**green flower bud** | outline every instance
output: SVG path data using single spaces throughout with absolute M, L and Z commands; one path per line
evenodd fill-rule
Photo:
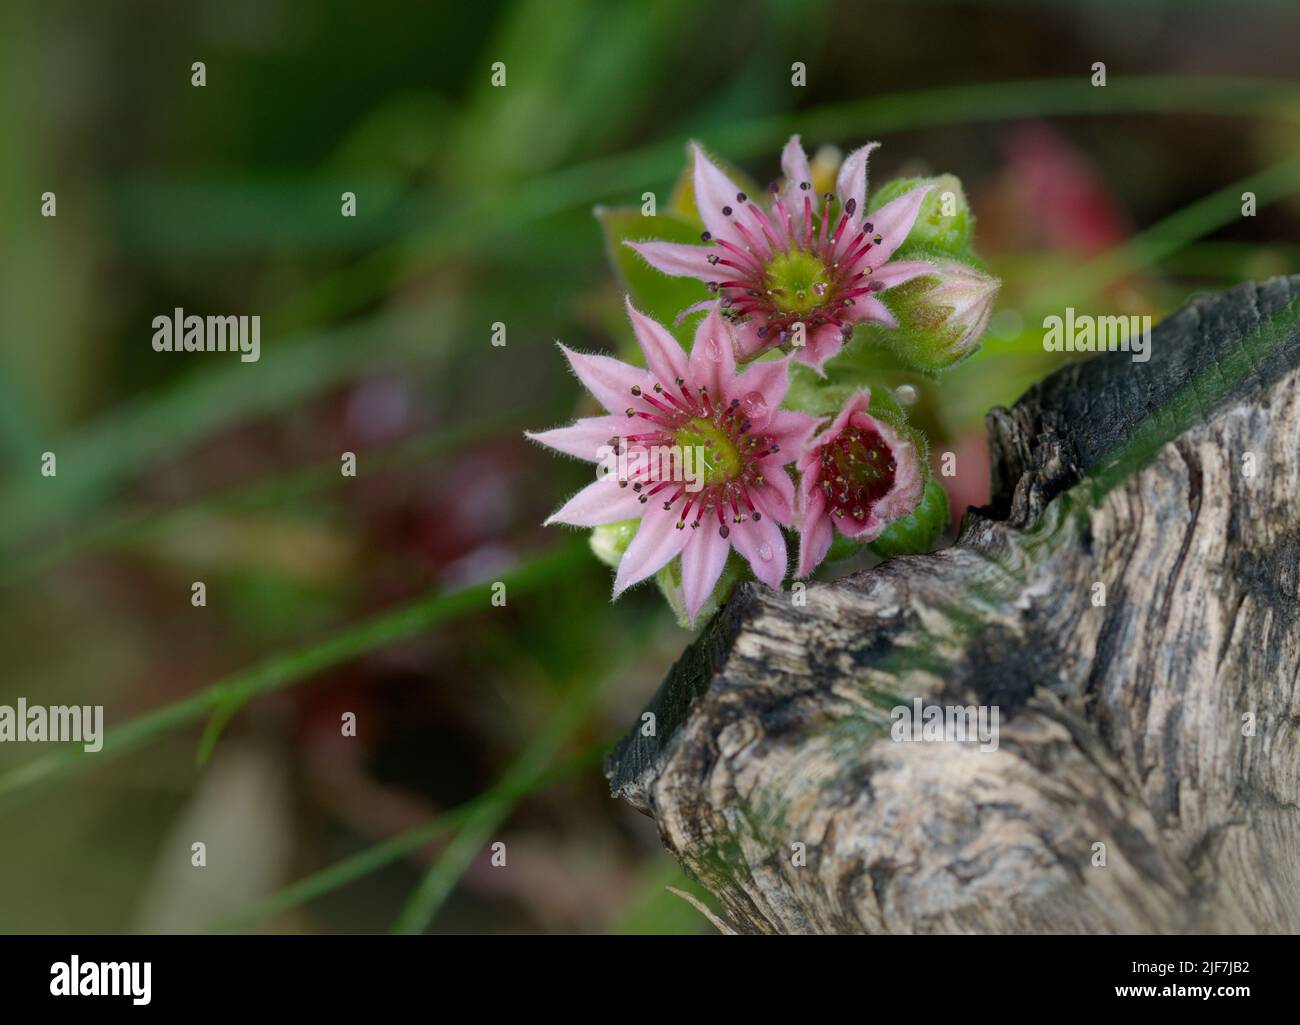
M 878 330 L 879 339 L 890 347 L 900 359 L 917 369 L 932 373 L 954 365 L 977 349 L 989 322 L 1000 281 L 958 260 L 932 259 L 936 272 L 913 279 L 886 292 L 881 298 L 899 320 L 900 328 L 892 330 Z
M 947 255 L 967 260 L 972 259 L 971 247 L 974 231 L 974 218 L 959 179 L 950 173 L 935 177 L 900 179 L 889 182 L 874 193 L 868 208 L 871 212 L 916 187 L 929 184 L 934 187 L 924 200 L 913 227 L 895 259 L 915 258 L 922 253 Z
M 685 629 L 692 629 L 697 625 L 707 622 L 729 597 L 739 581 L 749 575 L 745 564 L 734 551 L 729 554 L 718 582 L 699 610 L 693 621 L 687 610 L 681 584 L 681 558 L 674 558 L 655 575 L 655 580 L 662 594 L 673 611 L 679 626 Z
M 633 519 L 599 526 L 592 529 L 589 539 L 590 548 L 600 561 L 612 568 L 617 568 L 627 548 L 638 530 L 641 520 Z
M 880 557 L 890 557 L 899 555 L 925 553 L 933 550 L 948 523 L 949 513 L 947 494 L 939 483 L 930 477 L 927 481 L 920 503 L 911 513 L 890 524 L 882 534 L 868 546 Z

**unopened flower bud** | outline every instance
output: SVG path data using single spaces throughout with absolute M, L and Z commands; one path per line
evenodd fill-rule
M 589 540 L 590 548 L 600 561 L 612 568 L 617 567 L 636 533 L 640 523 L 639 519 L 630 519 L 593 528 Z
M 870 207 L 872 212 L 891 200 L 920 186 L 931 187 L 901 249 L 902 259 L 927 255 L 969 258 L 974 231 L 974 218 L 960 181 L 954 174 L 944 174 L 936 177 L 899 179 L 887 183 L 874 194 Z
M 918 369 L 934 372 L 953 365 L 977 349 L 988 324 L 1000 284 L 999 280 L 958 260 L 935 260 L 933 274 L 923 275 L 893 289 L 885 301 L 899 321 L 900 329 L 882 333 L 881 338 L 904 360 Z

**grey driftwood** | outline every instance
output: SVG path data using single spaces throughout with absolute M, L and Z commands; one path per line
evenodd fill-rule
M 763 933 L 1300 932 L 1300 327 L 1300 276 L 1196 299 L 1156 327 L 1147 364 L 1118 351 L 1069 365 L 987 419 L 993 459 L 992 505 L 968 512 L 955 545 L 930 555 L 899 558 L 833 583 L 810 585 L 802 603 L 753 583 L 742 586 L 674 666 L 651 703 L 655 735 L 634 728 L 606 764 L 613 793 L 653 817 L 668 848 L 715 897 L 724 929 Z M 891 738 L 891 709 L 920 697 L 926 705 L 999 707 L 1000 743 L 904 743 Z

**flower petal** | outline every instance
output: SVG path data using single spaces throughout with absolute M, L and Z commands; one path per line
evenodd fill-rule
M 647 363 L 651 376 L 666 388 L 671 387 L 678 378 L 686 378 L 688 374 L 687 356 L 672 335 L 661 325 L 632 307 L 631 298 L 627 297 L 626 306 L 634 331 Z
M 697 209 L 708 231 L 714 236 L 744 246 L 745 240 L 735 228 L 733 218 L 722 213 L 723 207 L 735 208 L 740 191 L 737 185 L 709 159 L 698 143 L 691 143 L 694 164 L 693 173 L 694 197 Z
M 891 288 L 910 280 L 923 275 L 936 273 L 936 267 L 925 261 L 891 261 L 875 269 L 868 279 L 874 283 L 881 283 L 885 289 Z
M 878 516 L 886 525 L 912 512 L 919 503 L 923 495 L 925 484 L 925 475 L 916 446 L 910 439 L 886 423 L 875 421 L 876 428 L 889 446 L 895 462 L 895 475 L 892 487 L 872 508 L 872 516 Z
M 677 530 L 678 515 L 651 502 L 651 507 L 643 517 L 637 533 L 628 547 L 619 565 L 615 580 L 613 595 L 615 599 L 627 588 L 654 574 L 678 554 L 690 539 L 693 532 L 689 527 Z
M 932 189 L 934 185 L 920 185 L 887 203 L 867 217 L 873 226 L 875 234 L 881 237 L 881 243 L 868 250 L 861 262 L 855 262 L 855 272 L 862 265 L 878 267 L 885 263 L 906 239 L 914 224 L 924 198 Z
M 825 499 L 820 489 L 815 489 L 809 497 L 804 511 L 800 532 L 800 547 L 797 573 L 798 577 L 808 577 L 824 559 L 832 543 L 834 530 L 826 509 Z
M 544 526 L 558 523 L 582 527 L 592 527 L 641 517 L 646 512 L 646 506 L 640 502 L 638 494 L 629 487 L 620 487 L 615 478 L 611 475 L 586 486 L 546 520 Z
M 873 141 L 853 151 L 842 162 L 837 178 L 836 189 L 842 208 L 847 207 L 849 199 L 855 200 L 855 212 L 859 220 L 866 211 L 865 200 L 867 185 L 867 170 L 868 156 L 881 144 Z
M 781 359 L 760 361 L 752 364 L 729 382 L 726 387 L 724 396 L 727 400 L 738 399 L 743 402 L 750 393 L 757 392 L 761 395 L 769 410 L 776 410 L 784 399 L 789 387 L 789 356 Z
M 730 542 L 720 536 L 716 525 L 707 524 L 692 532 L 693 536 L 682 551 L 681 576 L 684 604 L 689 617 L 693 622 L 699 610 L 713 590 L 721 575 L 731 548 Z
M 735 333 L 737 358 L 744 360 L 751 358 L 772 344 L 772 336 L 760 337 L 757 332 L 762 325 L 757 321 L 749 318 L 738 325 Z
M 811 367 L 821 376 L 825 376 L 823 368 L 825 362 L 837 354 L 844 344 L 844 337 L 840 325 L 833 323 L 828 323 L 815 328 L 807 336 L 806 344 L 794 349 L 794 359 Z M 860 304 L 865 297 L 859 297 L 856 303 Z
M 800 458 L 806 451 L 818 424 L 818 419 L 810 414 L 788 411 L 778 411 L 772 418 L 763 432 L 772 437 L 780 449 L 778 460 L 783 465 Z
M 721 315 L 717 302 L 697 328 L 689 359 L 692 382 L 695 388 L 706 387 L 714 402 L 721 400 L 725 387 L 736 374 L 733 331 Z
M 852 320 L 857 321 L 869 321 L 889 327 L 898 327 L 899 323 L 893 314 L 881 300 L 869 295 L 858 296 L 852 309 Z
M 793 522 L 794 516 L 793 512 L 795 495 L 794 485 L 788 473 L 782 468 L 765 465 L 763 468 L 764 484 L 750 489 L 751 497 L 757 509 L 766 517 L 774 519 L 778 524 L 788 526 Z
M 716 280 L 717 271 L 707 260 L 712 251 L 712 247 L 657 241 L 643 242 L 623 241 L 625 245 L 632 249 L 654 268 L 673 276 L 693 277 L 705 282 Z
M 751 519 L 732 528 L 730 538 L 732 544 L 748 562 L 756 577 L 773 588 L 779 590 L 788 568 L 788 556 L 785 540 L 780 528 L 770 516 L 764 516 L 763 520 L 755 521 Z
M 784 203 L 793 216 L 796 211 L 802 211 L 804 191 L 800 188 L 802 183 L 811 183 L 812 176 L 808 160 L 799 135 L 795 134 L 790 137 L 781 154 L 781 163 L 782 171 L 787 180 L 784 189 Z
M 608 356 L 580 353 L 569 349 L 561 343 L 560 347 L 584 387 L 612 414 L 621 414 L 627 408 L 632 397 L 631 390 L 635 385 L 644 388 L 653 385 L 646 371 Z
M 590 462 L 601 462 L 610 451 L 609 439 L 624 436 L 628 431 L 627 418 L 619 416 L 602 416 L 598 417 L 581 418 L 571 425 L 540 432 L 525 432 L 526 437 L 560 452 Z
M 850 517 L 846 516 L 839 518 L 836 522 L 837 527 L 844 536 L 862 544 L 868 543 L 876 539 L 882 533 L 888 525 L 886 521 L 877 515 L 875 506 L 860 525 Z

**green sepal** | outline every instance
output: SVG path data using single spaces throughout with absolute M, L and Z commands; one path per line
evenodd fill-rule
M 911 554 L 919 554 L 932 551 L 947 525 L 949 517 L 948 502 L 946 492 L 932 477 L 928 477 L 921 500 L 912 512 L 889 525 L 881 535 L 868 545 L 872 552 L 883 558 Z
M 623 556 L 635 535 L 641 523 L 641 519 L 630 519 L 592 528 L 589 538 L 589 544 L 593 552 L 600 561 L 611 568 L 617 568 Z
M 971 248 L 974 235 L 975 220 L 959 179 L 950 173 L 933 177 L 917 177 L 892 180 L 874 192 L 868 204 L 868 212 L 874 212 L 886 203 L 919 186 L 932 185 L 932 189 L 922 202 L 915 222 L 905 242 L 894 252 L 893 260 L 925 259 L 927 253 L 973 262 L 977 260 Z M 944 196 L 947 192 L 953 195 L 952 214 L 944 214 Z
M 782 406 L 787 409 L 811 414 L 820 417 L 833 417 L 853 394 L 865 387 L 871 391 L 870 412 L 875 415 L 879 412 L 892 422 L 906 420 L 906 414 L 894 397 L 891 382 L 883 376 L 877 376 L 867 371 L 850 370 L 842 375 L 832 374 L 826 379 L 820 377 L 807 365 L 792 362 L 789 389 Z
M 737 583 L 751 575 L 744 560 L 733 549 L 729 554 L 718 582 L 699 610 L 694 623 L 687 614 L 681 584 L 681 557 L 674 558 L 655 575 L 655 581 L 673 611 L 679 626 L 685 629 L 693 629 L 697 623 L 706 622 L 730 596 Z

